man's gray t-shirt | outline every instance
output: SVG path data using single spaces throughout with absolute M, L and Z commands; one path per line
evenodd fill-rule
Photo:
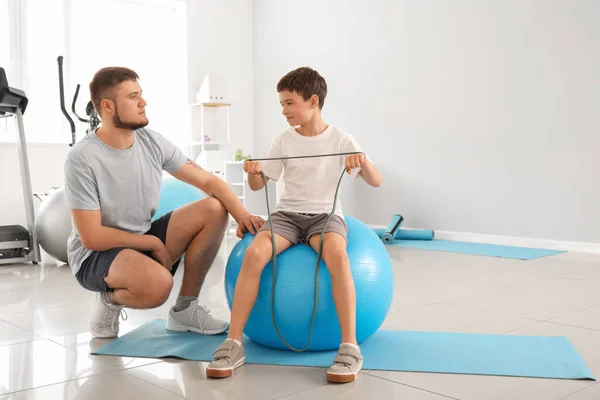
M 158 133 L 148 129 L 144 128 L 134 131 L 134 144 L 126 150 L 120 150 L 110 147 L 97 137 L 96 132 L 91 132 L 72 148 L 68 154 L 65 164 L 65 191 L 69 208 L 81 210 L 101 210 L 101 225 L 137 234 L 144 234 L 150 229 L 152 217 L 157 209 L 162 181 L 162 171 L 173 172 L 180 168 L 186 163 L 187 157 L 170 141 Z M 68 261 L 74 274 L 78 272 L 82 263 L 92 252 L 83 246 L 74 223 L 68 242 Z

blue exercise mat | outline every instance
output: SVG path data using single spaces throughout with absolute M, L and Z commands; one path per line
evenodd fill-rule
M 521 247 L 465 242 L 442 240 L 395 240 L 391 242 L 384 242 L 385 245 L 428 250 L 441 251 L 484 256 L 506 258 L 512 259 L 529 260 L 564 253 L 564 251 L 546 249 Z M 380 238 L 383 233 L 383 229 L 373 229 Z
M 474 334 L 380 330 L 361 345 L 364 361 L 363 368 L 367 370 L 383 370 L 530 377 L 568 379 L 596 379 L 567 337 L 546 337 Z M 165 330 L 165 320 L 154 320 L 107 344 L 91 354 L 136 357 L 161 358 L 170 356 L 197 361 L 211 361 L 213 352 L 225 340 L 225 335 L 207 336 L 189 332 L 173 332 Z M 329 367 L 335 355 L 336 351 L 296 353 L 263 347 L 245 338 L 246 363 L 294 366 Z

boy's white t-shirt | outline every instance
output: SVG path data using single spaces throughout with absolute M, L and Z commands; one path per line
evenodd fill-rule
M 283 171 L 283 180 L 285 188 L 276 210 L 301 213 L 331 213 L 336 189 L 341 173 L 345 166 L 347 155 L 300 159 L 262 161 L 262 170 L 268 178 L 278 181 Z M 360 146 L 352 136 L 343 132 L 331 124 L 324 132 L 316 136 L 307 137 L 301 135 L 292 127 L 276 137 L 270 147 L 265 158 L 286 157 L 354 152 L 362 152 Z M 343 214 L 339 192 L 334 213 L 343 218 Z M 349 177 L 356 178 L 360 169 L 354 169 Z

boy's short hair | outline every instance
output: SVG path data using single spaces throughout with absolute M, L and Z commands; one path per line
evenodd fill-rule
M 278 92 L 286 91 L 295 92 L 302 96 L 305 101 L 309 100 L 312 95 L 317 95 L 319 99 L 319 108 L 322 109 L 324 104 L 325 98 L 327 94 L 327 85 L 324 78 L 314 69 L 307 67 L 300 67 L 288 73 L 278 82 L 277 89 Z
M 106 98 L 113 100 L 114 96 L 111 92 L 112 89 L 121 83 L 128 80 L 134 81 L 139 79 L 138 73 L 128 68 L 120 67 L 105 67 L 96 72 L 89 86 L 91 100 L 97 112 L 100 113 L 101 107 L 100 105 L 102 100 Z

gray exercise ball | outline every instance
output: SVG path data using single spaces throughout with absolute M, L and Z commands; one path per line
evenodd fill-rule
M 72 229 L 71 214 L 71 210 L 68 208 L 64 188 L 61 187 L 51 192 L 43 199 L 36 216 L 35 225 L 35 231 L 39 243 L 46 253 L 58 260 L 66 263 L 68 262 L 67 251 L 67 242 Z

